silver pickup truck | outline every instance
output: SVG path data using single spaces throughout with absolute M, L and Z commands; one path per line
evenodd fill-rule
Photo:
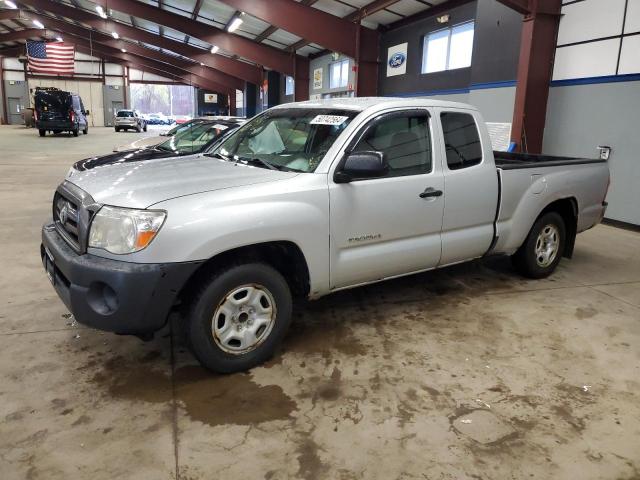
M 275 107 L 255 117 L 210 151 L 193 156 L 114 164 L 83 171 L 72 168 L 53 196 L 53 219 L 43 227 L 41 255 L 44 266 L 58 294 L 80 323 L 104 330 L 146 337 L 164 326 L 171 309 L 181 307 L 189 342 L 201 364 L 217 372 L 242 371 L 269 359 L 287 332 L 294 297 L 313 299 L 344 289 L 496 254 L 511 255 L 515 268 L 527 277 L 540 278 L 552 274 L 562 257 L 571 257 L 576 234 L 596 225 L 604 215 L 610 175 L 606 161 L 492 152 L 490 137 L 479 111 L 468 105 L 423 99 L 358 98 L 329 101 L 309 101 Z

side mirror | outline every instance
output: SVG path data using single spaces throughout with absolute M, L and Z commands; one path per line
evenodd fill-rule
M 89 110 L 87 110 L 83 113 L 87 116 L 91 115 L 90 114 Z
M 337 183 L 348 183 L 354 180 L 362 179 L 377 178 L 385 176 L 388 172 L 389 168 L 383 152 L 373 151 L 360 151 L 347 154 L 342 166 L 334 175 L 334 181 Z

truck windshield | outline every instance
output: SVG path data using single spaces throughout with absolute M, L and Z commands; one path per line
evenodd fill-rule
M 271 110 L 242 126 L 214 149 L 211 154 L 232 160 L 246 161 L 259 166 L 303 172 L 313 172 L 336 139 L 359 112 L 324 108 L 293 108 Z
M 192 124 L 183 129 L 178 131 L 175 135 L 157 146 L 156 148 L 163 151 L 170 151 L 178 155 L 198 153 L 208 146 L 215 139 L 230 129 L 235 127 L 235 125 L 212 122 L 205 122 Z

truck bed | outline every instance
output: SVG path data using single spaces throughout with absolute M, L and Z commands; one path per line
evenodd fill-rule
M 494 155 L 496 167 L 506 170 L 560 166 L 596 163 L 605 163 L 607 160 L 556 156 L 521 153 L 517 153 L 500 151 L 493 151 Z

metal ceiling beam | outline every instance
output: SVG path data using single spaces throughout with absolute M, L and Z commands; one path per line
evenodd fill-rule
M 105 20 L 93 13 L 77 9 L 71 9 L 67 6 L 50 0 L 21 0 L 22 4 L 38 9 L 61 15 L 88 25 L 97 30 L 109 33 L 115 31 L 119 36 L 157 46 L 163 49 L 169 50 L 204 64 L 209 67 L 250 82 L 258 84 L 262 82 L 262 72 L 259 67 L 220 55 L 214 55 L 207 51 L 192 45 L 188 45 L 180 41 L 157 35 L 141 29 L 110 20 Z M 18 12 L 16 9 L 11 12 Z
M 112 9 L 127 14 L 136 16 L 161 25 L 167 26 L 216 46 L 224 51 L 236 54 L 265 67 L 290 75 L 294 75 L 294 62 L 290 54 L 269 46 L 257 43 L 247 38 L 229 33 L 213 26 L 156 7 L 148 4 L 133 0 L 96 0 L 107 12 Z
M 259 34 L 254 40 L 257 42 L 261 42 L 267 38 L 278 30 L 278 27 L 276 27 L 272 25 Z M 304 5 L 310 6 L 317 2 L 319 0 L 302 0 L 300 3 Z
M 5 42 L 21 40 L 26 38 L 41 37 L 46 31 L 42 29 L 27 29 L 14 31 L 0 34 L 0 43 Z
M 326 48 L 346 55 L 353 58 L 357 57 L 358 30 L 359 26 L 349 21 L 292 0 L 272 0 L 266 1 L 244 0 L 219 0 L 224 3 L 239 10 L 261 19 L 277 27 L 299 36 L 313 43 L 319 44 Z
M 397 3 L 400 0 L 375 0 L 343 18 L 346 20 L 353 22 L 358 22 L 365 18 L 389 7 Z

